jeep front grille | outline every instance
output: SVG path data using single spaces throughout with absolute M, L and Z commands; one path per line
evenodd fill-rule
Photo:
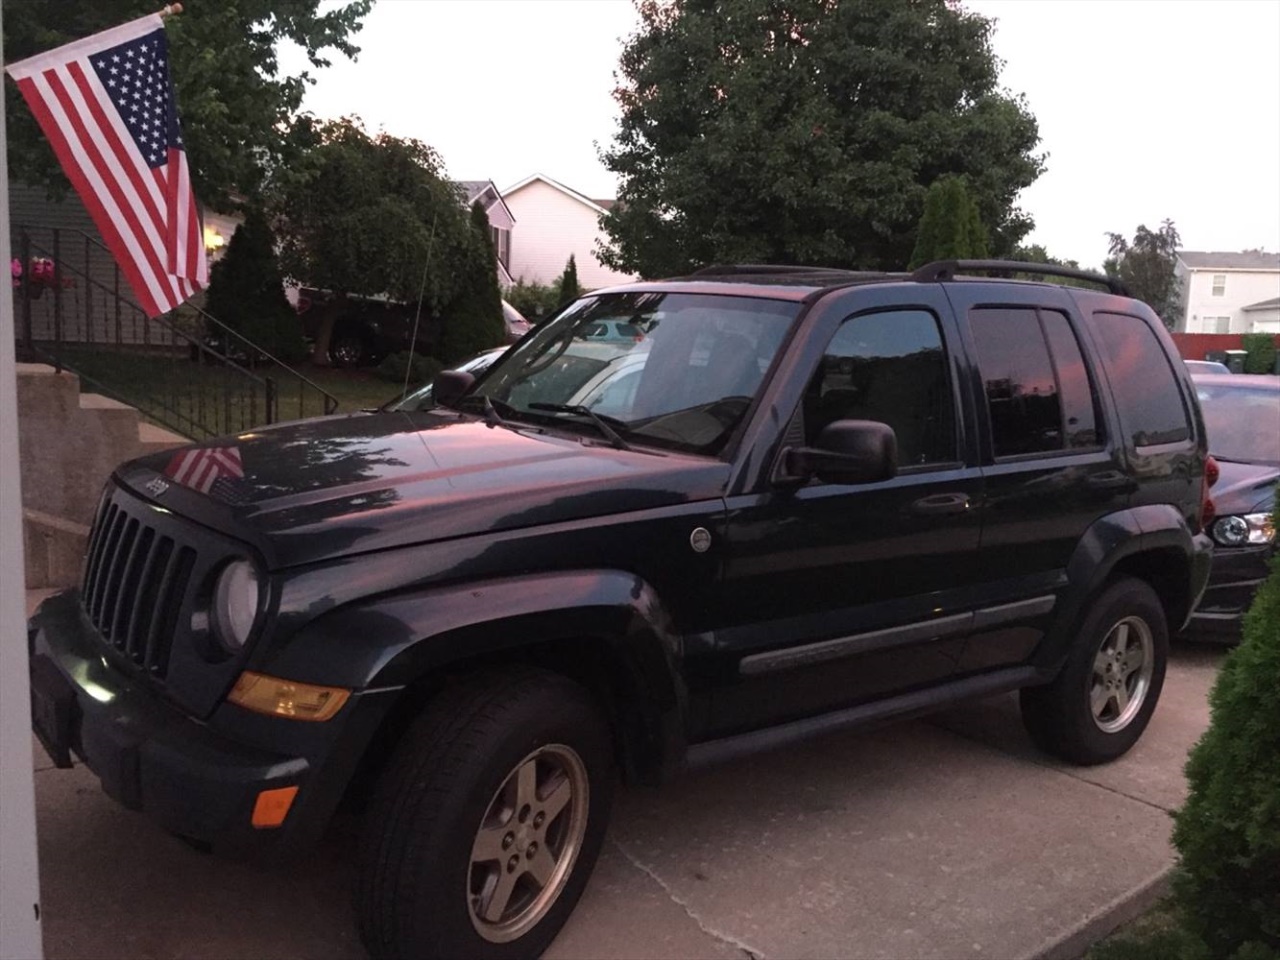
M 123 498 L 110 498 L 96 519 L 87 550 L 82 596 L 83 607 L 105 642 L 155 678 L 164 678 L 168 672 L 169 658 L 178 620 L 196 560 L 195 550 L 159 533 L 140 513 L 140 505 L 126 504 Z

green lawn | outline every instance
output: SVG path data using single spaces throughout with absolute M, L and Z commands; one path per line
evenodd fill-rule
M 193 362 L 184 354 L 124 351 L 100 348 L 76 347 L 64 349 L 64 363 L 84 379 L 84 392 L 102 391 L 139 408 L 151 421 L 197 438 L 243 431 L 267 422 L 268 379 L 275 393 L 275 421 L 322 415 L 325 411 L 322 389 L 338 400 L 337 412 L 349 412 L 377 406 L 399 393 L 399 387 L 376 376 L 372 369 L 338 370 L 301 364 L 297 370 L 315 386 L 264 367 L 256 368 L 249 377 L 228 366 Z

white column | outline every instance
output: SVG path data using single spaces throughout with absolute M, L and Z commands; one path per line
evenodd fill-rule
M 11 284 L 0 274 L 4 289 L 0 291 L 0 552 L 0 960 L 39 960 L 42 956 L 32 750 L 25 623 L 25 595 L 17 416 L 14 309 Z M 0 268 L 7 267 L 11 259 L 10 228 L 4 100 L 0 96 Z M 2 33 L 2 4 L 0 0 L 0 37 Z

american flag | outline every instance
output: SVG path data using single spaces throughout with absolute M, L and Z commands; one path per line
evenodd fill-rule
M 14 64 L 7 68 L 132 288 L 138 302 L 150 317 L 162 314 L 182 303 L 208 282 L 201 219 L 192 190 L 170 73 L 167 41 L 161 15 L 153 14 Z
M 173 456 L 164 472 L 166 476 L 178 483 L 207 495 L 218 481 L 226 479 L 241 479 L 244 475 L 240 452 L 236 446 L 195 448 L 178 452 Z

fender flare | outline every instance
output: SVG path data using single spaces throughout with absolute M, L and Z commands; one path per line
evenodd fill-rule
M 1055 673 L 1066 656 L 1083 608 L 1124 562 L 1143 554 L 1161 553 L 1178 557 L 1180 567 L 1184 564 L 1186 603 L 1185 615 L 1190 615 L 1207 582 L 1210 554 L 1207 538 L 1193 534 L 1184 517 L 1175 507 L 1167 504 L 1154 504 L 1128 508 L 1099 518 L 1083 534 L 1066 566 L 1066 585 L 1059 597 L 1056 623 L 1037 652 L 1037 666 Z M 1184 624 L 1169 622 L 1171 632 L 1176 632 Z
M 305 625 L 259 667 L 265 672 L 296 680 L 366 690 L 408 687 L 439 671 L 446 671 L 475 658 L 486 658 L 558 641 L 598 641 L 600 654 L 609 669 L 615 720 L 628 773 L 644 783 L 665 780 L 683 764 L 688 697 L 681 667 L 682 643 L 663 604 L 649 583 L 630 572 L 598 569 L 557 571 L 440 586 L 374 596 L 328 611 Z

